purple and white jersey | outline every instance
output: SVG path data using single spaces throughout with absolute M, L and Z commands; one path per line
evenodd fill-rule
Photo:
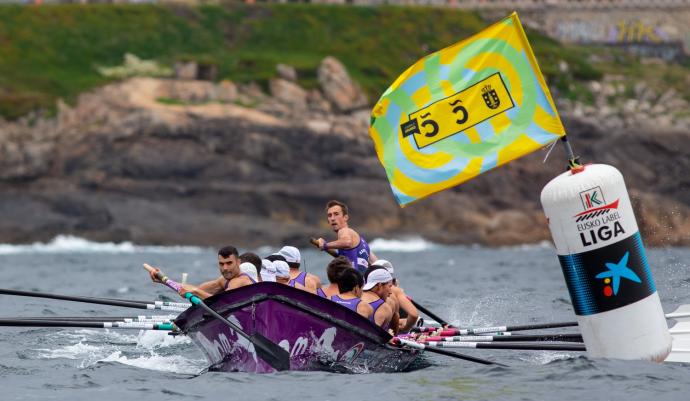
M 357 307 L 361 300 L 360 298 L 344 299 L 340 298 L 338 295 L 334 295 L 332 296 L 331 296 L 330 300 L 339 304 L 346 307 L 355 312 L 357 312 Z
M 338 256 L 345 256 L 352 262 L 353 268 L 357 269 L 363 276 L 365 272 L 369 265 L 370 248 L 364 237 L 360 235 L 360 240 L 357 246 L 353 248 L 347 249 L 338 249 L 337 252 Z

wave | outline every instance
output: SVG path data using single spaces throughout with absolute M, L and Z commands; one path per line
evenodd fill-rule
M 375 252 L 416 252 L 423 251 L 435 248 L 439 246 L 420 237 L 409 237 L 411 238 L 397 239 L 387 239 L 379 238 L 375 239 L 369 243 L 371 249 Z
M 37 242 L 30 244 L 21 245 L 5 244 L 0 244 L 0 255 L 32 253 L 137 253 L 141 252 L 158 253 L 167 253 L 171 252 L 186 253 L 201 253 L 206 251 L 205 248 L 190 246 L 151 246 L 135 245 L 130 242 L 112 243 L 114 242 L 94 242 L 82 238 L 69 235 L 58 235 L 52 241 L 45 243 Z

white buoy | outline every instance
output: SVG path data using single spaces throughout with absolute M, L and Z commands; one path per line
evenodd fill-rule
M 542 190 L 541 201 L 556 248 L 588 355 L 597 358 L 635 359 L 663 361 L 671 350 L 671 339 L 623 178 L 622 174 L 613 166 L 595 164 L 566 172 L 553 179 Z
M 181 284 L 185 284 L 187 283 L 188 273 L 182 273 Z

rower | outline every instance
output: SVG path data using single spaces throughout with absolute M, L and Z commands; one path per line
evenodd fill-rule
M 375 312 L 370 319 L 373 322 L 384 330 L 388 330 L 393 319 L 394 315 L 394 311 L 390 304 L 386 303 L 386 299 L 390 296 L 393 278 L 387 270 L 383 269 L 374 269 L 369 273 L 366 283 L 363 287 L 364 292 L 362 296 L 362 300 L 369 303 Z
M 263 282 L 276 282 L 276 268 L 270 260 L 266 259 L 261 259 L 262 265 L 260 273 L 261 278 Z
M 328 285 L 317 288 L 316 294 L 330 300 L 332 296 L 340 293 L 338 286 L 338 280 L 340 275 L 346 270 L 352 268 L 350 261 L 345 256 L 339 256 L 330 261 L 326 270 L 329 283 Z
M 278 259 L 271 262 L 275 268 L 276 272 L 276 282 L 285 285 L 289 285 L 290 277 L 290 269 L 288 264 L 283 260 Z
M 324 251 L 331 249 L 336 250 L 337 254 L 347 257 L 351 262 L 353 266 L 363 275 L 369 264 L 374 262 L 377 258 L 370 249 L 368 244 L 364 238 L 354 230 L 348 226 L 349 214 L 347 205 L 336 200 L 332 200 L 327 203 L 326 209 L 328 222 L 337 234 L 337 240 L 329 242 L 322 238 L 318 238 L 318 247 Z
M 338 282 L 339 294 L 333 295 L 329 299 L 355 312 L 366 318 L 371 319 L 374 311 L 372 307 L 366 302 L 362 302 L 361 296 L 364 280 L 361 274 L 348 266 L 346 270 L 342 272 L 338 278 Z
M 277 253 L 284 257 L 290 268 L 291 278 L 289 285 L 293 287 L 297 284 L 299 284 L 310 292 L 316 293 L 317 289 L 321 287 L 321 282 L 318 277 L 305 271 L 300 271 L 301 255 L 299 249 L 293 246 L 285 246 Z
M 251 263 L 247 262 L 244 262 L 240 264 L 240 276 L 244 275 L 248 277 L 252 282 L 252 284 L 259 282 L 258 274 L 255 266 Z
M 239 256 L 240 262 L 243 263 L 248 262 L 252 264 L 255 268 L 255 273 L 249 275 L 259 282 L 262 281 L 261 275 L 260 275 L 262 264 L 261 258 L 257 254 L 250 252 L 245 252 Z
M 409 330 L 415 326 L 419 316 L 417 308 L 413 304 L 400 286 L 398 281 L 394 274 L 394 267 L 390 261 L 383 259 L 379 259 L 372 264 L 372 267 L 383 267 L 390 273 L 393 278 L 393 282 L 392 291 L 390 299 L 396 299 L 399 309 L 398 313 L 400 314 L 399 327 L 399 332 L 409 332 Z M 403 319 L 403 312 L 405 316 Z
M 290 268 L 284 256 L 278 253 L 274 253 L 266 257 L 267 260 L 271 261 L 276 269 L 277 271 L 279 268 L 278 262 L 282 262 L 280 264 L 281 268 L 283 264 L 288 267 L 288 271 L 290 272 Z M 316 293 L 316 289 L 312 288 L 308 289 L 303 285 L 297 282 L 292 282 L 291 277 L 290 277 L 287 282 L 283 283 L 292 287 L 306 291 L 312 293 Z M 278 280 L 278 273 L 276 273 L 276 282 L 283 282 L 280 280 Z
M 252 284 L 252 280 L 245 274 L 241 274 L 239 267 L 240 263 L 237 249 L 233 246 L 225 246 L 218 250 L 218 265 L 221 276 L 216 279 L 202 283 L 198 286 L 183 284 L 179 292 L 183 297 L 188 291 L 200 298 L 204 299 L 219 293 Z M 149 274 L 154 282 L 161 282 L 155 275 L 161 270 L 157 268 Z

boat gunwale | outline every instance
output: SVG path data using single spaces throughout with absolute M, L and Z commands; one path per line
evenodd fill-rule
M 268 300 L 272 300 L 295 307 L 295 309 L 305 312 L 344 329 L 348 331 L 353 332 L 379 345 L 386 345 L 393 337 L 385 331 L 357 313 L 343 306 L 333 302 L 333 305 L 347 310 L 361 319 L 365 319 L 371 326 L 371 331 L 358 327 L 342 319 L 339 319 L 326 312 L 321 311 L 300 301 L 298 301 L 285 295 L 275 294 L 260 293 L 213 310 L 221 314 L 225 314 L 252 304 L 262 302 Z M 180 316 L 194 312 L 195 306 L 180 314 L 175 321 L 176 325 L 181 328 L 181 330 L 185 335 L 194 330 L 206 320 L 213 320 L 207 318 L 202 311 L 201 318 L 197 318 L 195 322 L 189 323 L 185 315 L 183 317 L 185 324 L 178 324 Z M 232 290 L 223 293 L 217 294 L 207 300 L 207 305 L 211 306 L 220 299 L 222 299 L 222 295 L 231 293 L 236 290 Z M 305 292 L 302 290 L 292 289 L 295 291 Z M 321 298 L 314 294 L 308 293 L 310 295 Z

